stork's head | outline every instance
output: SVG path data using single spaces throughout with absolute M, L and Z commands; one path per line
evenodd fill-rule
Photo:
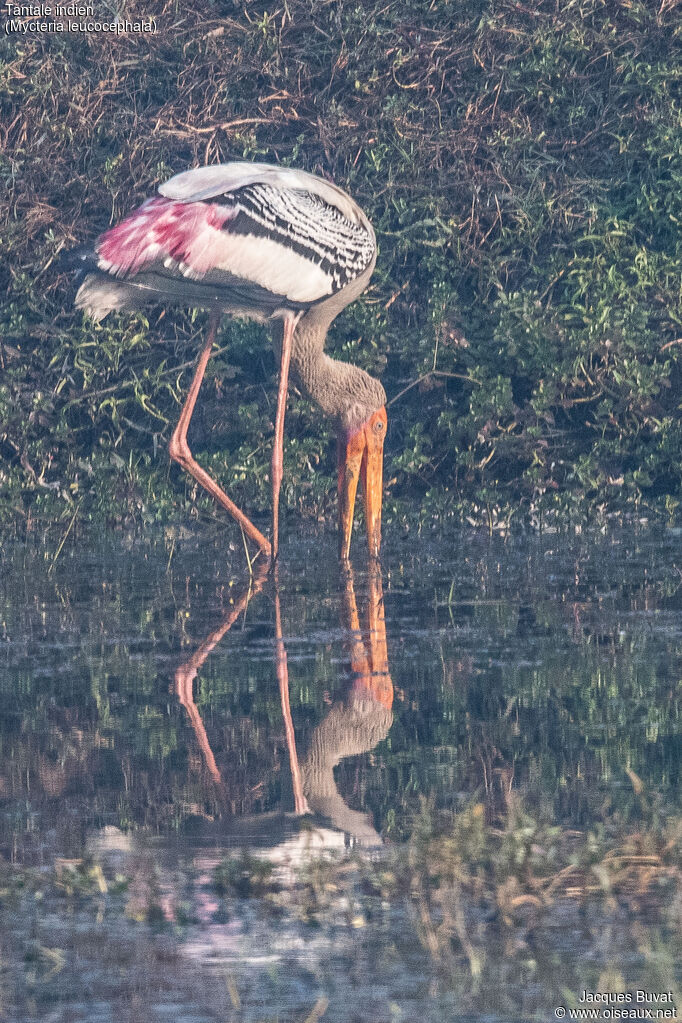
M 338 435 L 338 485 L 340 557 L 347 560 L 349 554 L 354 510 L 358 481 L 362 483 L 366 524 L 370 556 L 378 559 L 381 539 L 382 480 L 383 474 L 383 450 L 387 424 L 386 410 L 384 405 L 356 426 L 351 416 L 349 425 L 341 424 Z

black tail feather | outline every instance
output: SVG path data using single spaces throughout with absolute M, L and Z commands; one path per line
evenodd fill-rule
M 87 274 L 97 270 L 97 254 L 90 248 L 82 247 L 63 252 L 60 256 L 55 265 L 57 270 L 61 272 L 70 272 L 75 274 L 74 280 L 78 284 Z

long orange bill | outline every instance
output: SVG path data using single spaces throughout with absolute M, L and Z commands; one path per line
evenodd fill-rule
M 371 557 L 378 558 L 381 540 L 381 519 L 383 476 L 383 450 L 387 419 L 385 408 L 381 407 L 362 427 L 352 431 L 345 431 L 339 434 L 338 465 L 339 534 L 341 559 L 347 560 L 349 556 L 354 511 L 358 482 L 362 483 L 369 551 Z

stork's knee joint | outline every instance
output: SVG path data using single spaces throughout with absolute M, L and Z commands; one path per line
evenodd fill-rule
M 169 443 L 169 454 L 171 459 L 185 466 L 191 459 L 191 453 L 186 438 L 178 435 L 175 431 Z

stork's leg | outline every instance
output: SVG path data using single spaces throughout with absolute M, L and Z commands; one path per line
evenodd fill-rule
M 194 377 L 177 425 L 170 441 L 169 450 L 171 458 L 177 462 L 210 493 L 212 497 L 230 513 L 240 524 L 245 533 L 260 549 L 267 558 L 271 555 L 271 544 L 201 466 L 193 458 L 187 440 L 187 432 L 213 345 L 221 313 L 211 313 L 207 340 L 199 358 Z
M 274 439 L 271 466 L 273 527 L 272 528 L 272 552 L 273 560 L 277 557 L 279 542 L 278 515 L 280 489 L 283 476 L 283 444 L 285 411 L 287 394 L 289 369 L 293 336 L 298 317 L 290 314 L 283 319 L 283 333 L 280 364 L 280 374 Z
M 283 638 L 277 574 L 277 568 L 275 564 L 275 616 L 276 638 L 276 672 L 279 685 L 281 702 L 293 787 L 295 813 L 299 816 L 310 812 L 303 788 L 302 778 L 296 746 L 294 729 L 290 706 L 288 668 L 287 656 Z

